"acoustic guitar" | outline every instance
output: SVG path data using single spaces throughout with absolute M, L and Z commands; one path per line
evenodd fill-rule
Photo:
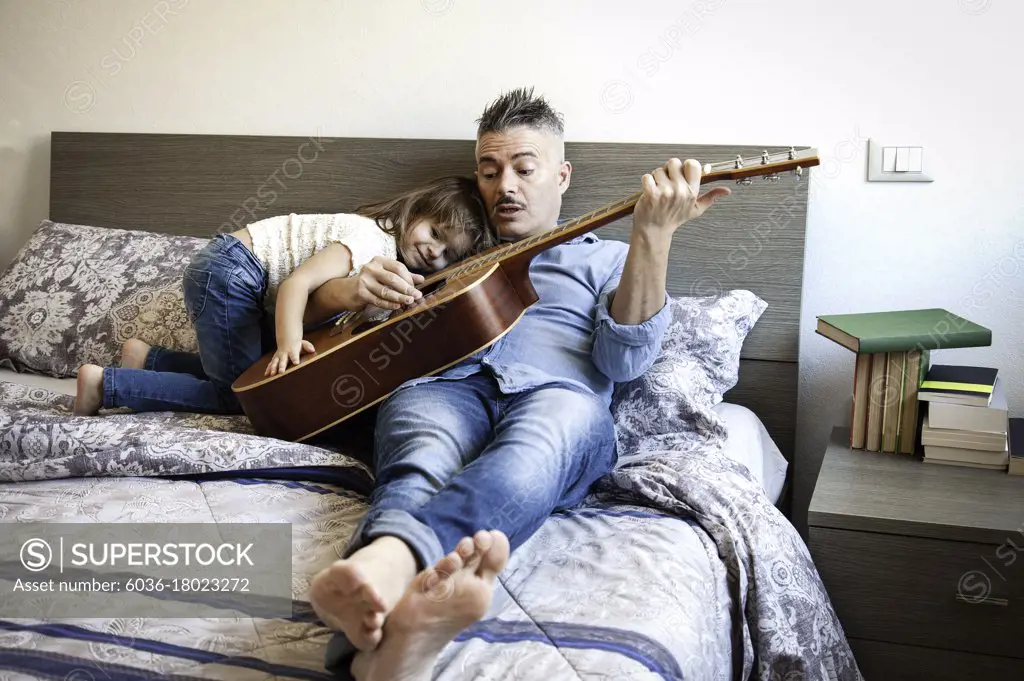
M 270 377 L 263 375 L 273 353 L 266 354 L 231 385 L 244 411 L 259 434 L 289 441 L 304 441 L 320 435 L 377 404 L 407 380 L 438 373 L 490 346 L 513 328 L 538 297 L 528 273 L 530 263 L 536 254 L 630 214 L 643 193 L 637 192 L 533 237 L 500 245 L 429 275 L 419 287 L 424 296 L 412 305 L 393 312 L 372 307 L 356 313 L 346 313 L 330 326 L 313 331 L 304 336 L 317 350 L 283 372 Z M 734 160 L 703 165 L 701 184 L 727 180 L 749 185 L 755 175 L 777 182 L 781 173 L 792 171 L 799 177 L 804 168 L 820 165 L 816 150 L 791 149 L 747 161 L 738 156 Z

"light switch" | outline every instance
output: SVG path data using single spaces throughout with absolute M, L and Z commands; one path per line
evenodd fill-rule
M 923 169 L 922 164 L 922 147 L 910 147 L 908 157 L 908 168 L 910 172 L 922 172 Z
M 897 147 L 896 151 L 895 166 L 895 172 L 907 172 L 909 169 L 909 147 Z
M 883 147 L 882 154 L 882 172 L 895 172 L 896 156 L 896 147 Z
M 923 147 L 910 147 L 884 146 L 874 139 L 869 137 L 867 160 L 868 158 L 867 178 L 868 182 L 932 182 L 933 178 L 926 174 L 923 170 Z

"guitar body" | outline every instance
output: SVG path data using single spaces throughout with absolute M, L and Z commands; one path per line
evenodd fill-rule
M 527 274 L 526 265 L 510 261 L 441 283 L 413 306 L 391 313 L 387 319 L 374 322 L 359 314 L 339 325 L 313 331 L 304 337 L 314 345 L 316 353 L 303 355 L 300 363 L 273 377 L 264 376 L 272 353 L 259 360 L 231 385 L 250 421 L 260 435 L 299 442 L 321 434 L 380 402 L 409 378 L 435 374 L 489 346 L 509 330 L 537 298 Z
M 495 247 L 430 276 L 419 286 L 424 295 L 417 304 L 378 320 L 365 311 L 332 326 L 306 335 L 317 351 L 303 356 L 299 364 L 278 375 L 266 378 L 265 371 L 274 353 L 266 354 L 235 381 L 232 388 L 258 434 L 290 441 L 301 441 L 313 438 L 380 403 L 405 381 L 438 373 L 485 348 L 509 331 L 538 297 L 529 279 L 529 264 L 537 253 L 631 213 L 643 192 L 638 192 L 538 235 Z M 804 168 L 820 164 L 815 150 L 798 151 L 793 148 L 773 155 L 764 150 L 759 161 L 746 162 L 741 158 L 703 166 L 701 185 L 725 179 L 748 185 L 756 175 L 777 182 L 780 172 L 794 171 L 799 179 Z

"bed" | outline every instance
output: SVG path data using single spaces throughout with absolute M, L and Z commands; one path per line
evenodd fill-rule
M 8 545 L 0 581 L 0 678 L 127 679 L 146 678 L 335 679 L 323 664 L 332 633 L 318 621 L 307 602 L 310 578 L 337 557 L 364 512 L 372 478 L 366 439 L 351 438 L 294 444 L 259 436 L 241 416 L 111 413 L 98 418 L 73 417 L 74 369 L 84 359 L 110 365 L 123 338 L 138 334 L 189 348 L 188 325 L 180 323 L 180 269 L 202 240 L 257 219 L 283 213 L 344 211 L 437 175 L 472 172 L 472 140 L 388 139 L 55 132 L 51 135 L 50 214 L 0 281 L 8 300 L 0 305 L 0 524 L 19 523 L 287 523 L 291 529 L 291 603 L 282 616 L 141 617 L 130 615 L 54 617 L 32 610 L 10 587 L 21 574 Z M 797 347 L 807 189 L 804 182 L 780 181 L 742 187 L 703 218 L 679 230 L 670 266 L 669 291 L 678 310 L 661 358 L 644 377 L 617 389 L 614 405 L 621 465 L 579 507 L 557 512 L 513 557 L 503 573 L 491 612 L 448 646 L 434 673 L 436 679 L 859 679 L 849 647 L 804 545 L 788 520 L 797 396 Z M 562 213 L 568 218 L 633 192 L 640 175 L 674 155 L 710 161 L 760 155 L 760 147 L 566 143 L 575 170 Z M 629 240 L 629 218 L 598 230 L 600 238 Z

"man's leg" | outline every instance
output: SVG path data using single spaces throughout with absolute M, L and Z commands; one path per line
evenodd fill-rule
M 493 426 L 497 391 L 492 379 L 482 375 L 455 381 L 436 381 L 401 390 L 386 401 L 379 410 L 375 435 L 375 462 L 376 482 L 369 511 L 356 530 L 343 558 L 316 576 L 311 587 L 311 603 L 323 622 L 346 635 L 335 637 L 328 655 L 328 668 L 360 649 L 371 649 L 379 641 L 384 617 L 397 603 L 417 572 L 437 562 L 445 555 L 432 531 L 411 517 L 408 512 L 426 502 L 484 448 Z
M 463 536 L 471 536 L 480 529 L 498 530 L 508 536 L 512 551 L 526 541 L 555 510 L 577 504 L 585 497 L 591 485 L 614 467 L 616 459 L 614 424 L 609 410 L 594 394 L 558 387 L 549 387 L 509 397 L 496 429 L 494 438 L 478 458 L 467 466 L 438 494 L 410 514 L 423 526 L 431 528 L 443 550 L 450 551 Z
M 437 572 L 457 571 L 453 581 L 427 571 L 418 577 L 384 624 L 383 643 L 375 651 L 359 653 L 351 668 L 359 681 L 428 681 L 440 652 L 461 630 L 481 617 L 489 604 L 493 578 L 485 579 L 464 568 L 486 561 L 495 577 L 504 566 L 510 543 L 514 549 L 532 535 L 554 509 L 575 505 L 584 498 L 591 484 L 613 468 L 616 459 L 613 422 L 608 408 L 592 394 L 559 388 L 547 388 L 504 399 L 507 407 L 500 416 L 494 441 L 438 494 L 410 514 L 435 532 L 441 547 L 456 550 L 437 566 Z M 433 583 L 442 584 L 440 589 L 430 588 Z M 474 536 L 470 543 L 463 536 Z

